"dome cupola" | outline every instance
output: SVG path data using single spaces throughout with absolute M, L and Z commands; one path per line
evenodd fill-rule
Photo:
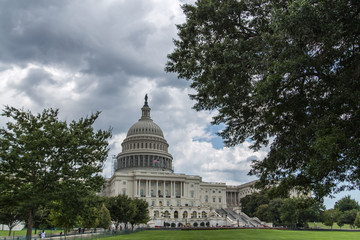
M 140 169 L 144 170 L 169 171 L 173 172 L 172 163 L 172 156 L 168 152 L 169 145 L 165 139 L 161 128 L 151 119 L 150 114 L 151 109 L 148 104 L 148 97 L 146 93 L 144 106 L 141 108 L 142 114 L 141 118 L 134 124 L 130 128 L 127 133 L 127 135 L 122 144 L 122 152 L 118 154 L 115 164 L 115 171 L 131 170 Z

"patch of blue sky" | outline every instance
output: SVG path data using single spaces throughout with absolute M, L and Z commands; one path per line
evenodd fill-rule
M 210 142 L 215 149 L 221 149 L 224 147 L 224 143 L 222 138 L 216 134 L 224 128 L 224 125 L 214 125 L 208 124 L 208 125 L 205 130 L 208 134 L 209 132 L 210 137 L 202 138 L 194 138 L 193 140 L 201 142 Z
M 350 195 L 350 198 L 353 199 L 359 203 L 360 197 L 360 190 L 354 190 L 350 191 L 343 191 L 339 193 L 333 195 L 334 198 L 325 197 L 324 200 L 324 204 L 327 210 L 328 209 L 332 209 L 337 201 L 338 201 L 344 197 Z

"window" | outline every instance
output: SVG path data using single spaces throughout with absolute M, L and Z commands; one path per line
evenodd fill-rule
M 216 198 L 214 196 L 213 200 L 214 204 L 216 202 Z
M 126 189 L 123 189 L 122 191 L 122 195 L 126 195 Z
M 190 197 L 193 198 L 194 198 L 194 191 L 191 191 L 190 193 Z
M 126 181 L 123 181 L 123 185 L 126 185 Z
M 213 193 L 215 193 L 215 190 L 213 190 Z
M 221 203 L 221 197 L 219 197 L 219 203 Z
M 154 206 L 155 205 L 155 201 L 152 201 L 151 206 Z

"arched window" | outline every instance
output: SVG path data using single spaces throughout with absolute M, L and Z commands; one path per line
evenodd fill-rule
M 188 218 L 188 212 L 186 211 L 183 212 L 183 216 L 184 220 L 186 218 Z
M 191 215 L 191 218 L 197 218 L 197 212 L 195 211 L 193 211 Z
M 207 213 L 204 211 L 202 211 L 202 218 L 206 218 L 207 217 Z
M 174 218 L 178 218 L 178 211 L 175 211 L 174 214 Z
M 159 217 L 159 211 L 154 211 L 154 217 Z

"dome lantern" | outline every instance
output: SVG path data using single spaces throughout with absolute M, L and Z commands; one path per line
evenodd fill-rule
M 150 112 L 151 108 L 148 105 L 148 101 L 147 103 L 148 97 L 146 93 L 145 97 L 145 101 L 144 105 L 141 109 L 142 111 L 142 115 L 141 119 L 151 119 L 150 116 Z

